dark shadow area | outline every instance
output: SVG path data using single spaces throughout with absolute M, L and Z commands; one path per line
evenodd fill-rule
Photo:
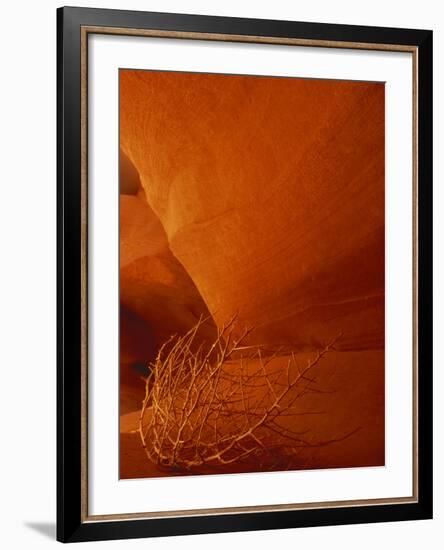
M 126 195 L 136 195 L 141 188 L 140 177 L 138 172 L 131 160 L 127 156 L 120 148 L 119 174 L 120 188 L 120 193 Z
M 24 522 L 24 526 L 33 530 L 39 533 L 45 537 L 54 540 L 56 539 L 56 526 L 55 522 Z

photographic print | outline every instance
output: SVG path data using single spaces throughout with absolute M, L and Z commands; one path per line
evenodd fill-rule
M 384 148 L 384 83 L 281 77 L 119 69 L 120 148 L 120 479 L 168 476 L 376 466 L 384 466 L 384 317 L 385 289 Z
M 427 30 L 132 11 L 67 7 L 57 10 L 57 540 L 71 542 L 428 519 L 433 517 L 432 356 L 432 31 Z

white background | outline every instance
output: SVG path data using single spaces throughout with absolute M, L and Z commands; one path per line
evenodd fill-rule
M 412 54 L 402 53 L 321 48 L 296 48 L 291 46 L 236 44 L 201 41 L 93 35 L 89 44 L 89 155 L 89 215 L 92 222 L 89 233 L 89 389 L 89 514 L 96 515 L 122 513 L 277 504 L 412 496 L 412 423 L 411 395 L 412 367 L 411 308 L 412 280 L 404 275 L 412 272 L 412 220 L 411 163 L 406 163 L 412 152 Z M 386 393 L 385 408 L 386 444 L 385 467 L 340 469 L 186 477 L 118 481 L 118 369 L 119 363 L 118 340 L 118 278 L 119 274 L 118 219 L 118 67 L 246 74 L 262 74 L 316 78 L 367 80 L 385 82 L 386 168 L 385 172 L 386 218 L 386 367 L 385 371 Z
M 54 543 L 55 497 L 55 150 L 56 143 L 55 120 L 55 10 L 57 2 L 22 2 L 2 8 L 2 57 L 0 117 L 2 159 L 1 168 L 0 233 L 2 241 L 1 299 L 2 371 L 0 408 L 2 422 L 0 463 L 1 525 L 0 540 L 5 548 L 45 548 Z M 278 0 L 263 3 L 220 0 L 213 2 L 193 0 L 133 1 L 101 1 L 92 3 L 76 1 L 77 5 L 253 17 L 404 27 L 432 28 L 435 32 L 435 98 L 444 98 L 443 63 L 442 59 L 444 20 L 439 10 L 440 3 L 432 0 L 393 2 L 374 0 L 370 2 L 312 0 L 308 3 Z M 283 548 L 304 547 L 338 549 L 401 546 L 405 548 L 439 548 L 444 535 L 442 470 L 435 468 L 435 521 L 352 526 L 174 538 L 154 540 L 94 543 L 103 547 L 142 548 L 149 544 L 152 548 L 185 549 L 240 547 L 268 548 L 273 545 Z M 441 348 L 435 353 L 435 464 L 443 463 L 443 400 L 439 398 L 438 389 L 443 387 L 442 365 L 444 357 Z M 442 211 L 444 190 L 435 185 L 435 282 L 444 278 L 443 247 L 439 244 L 444 232 Z M 438 153 L 444 148 L 442 100 L 435 102 L 435 182 L 443 181 L 443 165 Z M 444 303 L 442 291 L 435 286 L 435 341 L 442 334 Z

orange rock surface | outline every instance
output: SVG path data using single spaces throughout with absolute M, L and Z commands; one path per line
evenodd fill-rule
M 171 250 L 193 280 L 213 316 L 221 324 L 236 312 L 245 323 L 255 325 L 257 339 L 312 348 L 331 335 L 343 332 L 342 346 L 352 349 L 383 346 L 384 332 L 384 86 L 379 84 L 293 79 L 124 71 L 121 75 L 121 141 L 123 147 L 138 169 L 147 199 L 165 229 Z

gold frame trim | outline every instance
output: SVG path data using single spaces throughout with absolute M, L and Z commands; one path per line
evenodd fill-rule
M 118 28 L 114 27 L 81 26 L 81 519 L 82 523 L 88 523 L 108 521 L 218 515 L 327 508 L 340 508 L 358 506 L 409 504 L 418 502 L 418 332 L 418 200 L 418 48 L 414 46 L 289 38 L 283 38 L 241 35 Z M 88 515 L 88 319 L 88 286 L 87 282 L 88 264 L 88 91 L 88 34 L 98 34 L 234 42 L 269 44 L 312 47 L 352 49 L 382 51 L 405 52 L 412 54 L 412 96 L 413 100 L 412 111 L 412 176 L 413 209 L 412 213 L 413 263 L 412 275 L 413 281 L 413 317 L 412 321 L 413 335 L 413 384 L 412 406 L 413 410 L 412 427 L 412 477 L 413 495 L 408 497 L 317 502 L 294 504 L 266 505 L 201 509 L 101 515 Z

